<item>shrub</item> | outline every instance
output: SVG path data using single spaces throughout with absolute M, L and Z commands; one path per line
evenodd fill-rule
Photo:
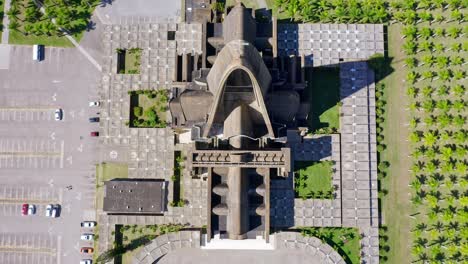
M 142 107 L 135 106 L 133 109 L 133 113 L 136 117 L 140 117 L 142 115 L 143 109 Z

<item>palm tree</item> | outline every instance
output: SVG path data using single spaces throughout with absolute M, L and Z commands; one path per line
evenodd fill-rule
M 442 43 L 438 43 L 434 45 L 434 50 L 437 52 L 444 52 L 445 48 L 443 44 Z
M 433 33 L 431 28 L 425 27 L 420 30 L 419 29 L 419 33 L 421 37 L 427 40 L 428 39 L 432 36 Z
M 411 71 L 411 72 L 408 73 L 406 79 L 408 82 L 412 84 L 416 82 L 416 81 L 419 77 L 419 74 L 416 72 Z
M 445 85 L 441 85 L 437 90 L 437 95 L 440 96 L 445 96 L 449 94 L 449 88 Z
M 444 9 L 446 8 L 446 4 L 445 0 L 433 0 L 433 3 L 436 8 Z
M 455 57 L 452 57 L 450 61 L 451 63 L 452 64 L 456 66 L 462 65 L 464 63 L 464 59 L 462 57 L 458 56 L 453 56 Z
M 436 104 L 436 106 L 439 110 L 443 112 L 447 112 L 450 111 L 451 106 L 450 101 L 446 100 L 438 100 Z
M 436 28 L 434 31 L 434 35 L 438 37 L 443 37 L 445 36 L 445 32 L 444 28 Z
M 455 10 L 459 8 L 461 4 L 461 1 L 459 0 L 448 0 L 448 6 L 453 10 Z
M 457 27 L 450 27 L 447 31 L 448 35 L 453 38 L 458 38 L 461 32 L 461 29 Z
M 464 86 L 460 85 L 461 84 L 457 84 L 452 87 L 452 89 L 453 91 L 456 96 L 463 96 L 465 92 L 465 90 Z
M 438 74 L 439 78 L 443 81 L 446 81 L 450 79 L 451 75 L 452 75 L 450 70 L 446 69 L 444 69 L 438 72 Z
M 465 125 L 466 121 L 465 117 L 461 116 L 462 115 L 459 115 L 455 116 L 453 121 L 455 126 L 461 128 Z
M 425 55 L 422 57 L 423 65 L 426 64 L 430 67 L 432 66 L 435 60 L 433 56 L 431 55 Z
M 13 6 L 12 5 L 7 13 L 8 17 L 9 15 L 10 20 L 14 20 L 17 19 L 20 14 L 20 13 L 19 9 Z
M 424 41 L 419 44 L 419 49 L 420 47 L 421 51 L 430 51 L 428 52 L 432 51 L 433 45 L 433 43 L 429 41 Z
M 464 110 L 465 108 L 465 102 L 462 100 L 457 100 L 455 101 L 454 101 L 453 105 L 453 109 L 454 109 L 458 112 L 460 112 Z
M 436 143 L 437 139 L 436 133 L 435 133 L 432 131 L 428 131 L 423 133 L 423 140 L 424 144 L 428 146 L 432 146 Z
M 447 67 L 447 66 L 449 62 L 449 61 L 448 57 L 441 56 L 436 58 L 436 63 L 439 68 L 443 68 Z
M 446 126 L 450 125 L 451 121 L 452 121 L 450 116 L 446 114 L 443 114 L 438 117 L 438 122 L 441 127 L 448 127 Z
M 415 54 L 415 53 L 417 49 L 417 44 L 413 41 L 408 40 L 403 44 L 403 48 L 405 51 L 406 55 L 411 55 Z
M 424 97 L 431 97 L 432 94 L 434 90 L 431 86 L 426 86 L 422 88 L 422 93 Z
M 425 71 L 424 73 L 423 71 L 422 77 L 423 75 L 423 80 L 426 79 L 430 79 L 432 82 L 433 77 L 435 77 L 435 73 L 432 71 Z
M 462 70 L 456 69 L 458 70 L 454 70 L 453 73 L 453 78 L 456 80 L 460 80 L 465 78 L 466 76 L 466 72 Z
M 413 57 L 409 57 L 405 59 L 405 65 L 409 67 L 407 68 L 411 68 L 410 69 L 415 67 L 417 63 L 416 59 Z
M 424 12 L 419 13 L 419 15 L 418 15 L 420 19 L 420 21 L 429 22 L 429 24 L 431 24 L 433 20 L 433 17 L 431 13 L 426 11 L 422 11 Z
M 13 31 L 19 31 L 20 24 L 15 20 L 11 20 L 8 26 L 9 29 Z
M 402 29 L 402 38 L 414 39 L 416 37 L 417 33 L 417 28 L 415 26 L 411 25 L 409 26 L 407 26 Z
M 444 16 L 440 14 L 436 14 L 434 17 L 434 21 L 435 21 L 439 23 L 443 22 L 445 20 Z
M 455 10 L 451 12 L 451 17 L 452 21 L 457 21 L 459 23 L 463 22 L 463 16 L 464 18 L 463 12 L 462 14 L 459 10 Z

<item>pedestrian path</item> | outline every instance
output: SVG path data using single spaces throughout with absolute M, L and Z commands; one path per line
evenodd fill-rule
M 9 19 L 7 13 L 9 11 L 11 3 L 11 0 L 4 0 L 4 15 L 2 25 L 3 25 L 2 34 L 1 44 L 8 44 L 9 36 Z

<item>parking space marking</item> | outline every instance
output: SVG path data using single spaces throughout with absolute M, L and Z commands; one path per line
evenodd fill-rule
M 56 141 L 49 139 L 46 140 L 42 139 L 16 139 L 4 138 L 0 140 L 0 168 L 57 168 L 56 160 L 60 159 L 63 160 L 64 142 L 62 139 L 60 149 L 59 148 Z M 60 168 L 64 168 L 61 164 Z M 63 164 L 63 161 L 60 162 Z
M 9 108 L 2 107 L 0 110 L 0 121 L 13 122 L 22 122 L 45 121 L 50 121 L 53 119 L 55 108 L 51 107 L 37 108 L 29 108 L 7 107 Z

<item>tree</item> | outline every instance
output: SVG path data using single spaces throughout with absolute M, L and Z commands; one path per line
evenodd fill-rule
M 417 63 L 416 59 L 413 57 L 409 57 L 405 59 L 405 65 L 409 67 L 407 68 L 411 68 L 410 69 L 415 67 Z
M 436 63 L 439 68 L 443 68 L 447 67 L 449 62 L 449 58 L 447 57 L 441 56 L 436 58 Z
M 433 33 L 431 28 L 425 27 L 420 30 L 419 29 L 419 33 L 422 38 L 427 40 L 428 39 L 432 36 Z
M 462 57 L 458 56 L 455 56 L 450 59 L 451 64 L 455 65 L 456 66 L 462 65 L 464 63 L 464 59 Z
M 444 69 L 438 72 L 438 77 L 443 81 L 448 81 L 452 75 L 450 70 Z
M 409 83 L 414 84 L 419 77 L 419 74 L 416 72 L 411 71 L 411 72 L 408 73 L 406 79 Z
M 423 65 L 426 64 L 430 67 L 433 65 L 434 61 L 435 61 L 434 56 L 430 55 L 425 55 L 422 57 Z
M 457 27 L 453 27 L 455 26 L 448 28 L 447 32 L 450 37 L 454 38 L 458 38 L 461 32 L 461 29 Z
M 464 15 L 459 10 L 455 10 L 451 12 L 451 18 L 453 21 L 457 21 L 459 23 L 463 22 Z
M 453 78 L 456 80 L 460 80 L 465 78 L 466 76 L 466 72 L 462 70 L 457 69 L 453 71 Z
M 429 146 L 433 146 L 437 140 L 437 137 L 435 133 L 431 131 L 428 131 L 423 133 L 423 141 L 425 145 Z
M 456 96 L 463 96 L 465 92 L 465 90 L 464 86 L 463 86 L 459 84 L 455 84 L 452 88 L 453 91 Z
M 421 51 L 430 51 L 428 52 L 432 51 L 433 45 L 433 43 L 428 41 L 424 41 L 419 44 L 419 49 L 420 47 Z
M 9 29 L 13 31 L 19 31 L 20 24 L 15 20 L 14 20 L 10 21 L 10 22 L 8 26 Z
M 417 27 L 412 25 L 411 25 L 403 28 L 402 32 L 403 38 L 414 39 L 416 37 L 417 33 Z

